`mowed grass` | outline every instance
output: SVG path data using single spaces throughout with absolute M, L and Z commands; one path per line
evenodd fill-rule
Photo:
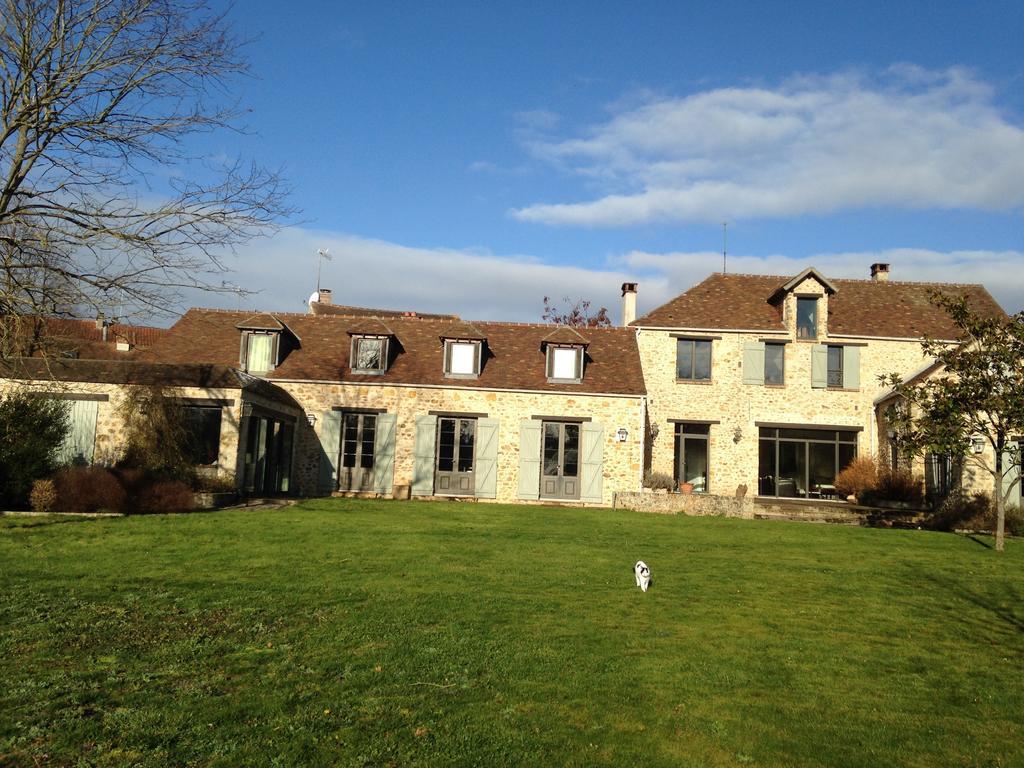
M 324 500 L 280 510 L 90 520 L 2 519 L 0 528 L 0 763 L 18 765 L 285 765 L 1008 766 L 1024 764 L 1024 607 L 1021 600 L 1024 545 L 1014 540 L 1000 556 L 982 540 L 925 532 L 868 530 L 805 524 L 652 516 L 625 512 L 474 504 Z M 651 565 L 655 583 L 646 595 L 633 587 L 632 563 L 640 557 Z

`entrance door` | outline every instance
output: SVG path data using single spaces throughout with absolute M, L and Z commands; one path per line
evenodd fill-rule
M 373 490 L 373 475 L 376 426 L 376 414 L 356 413 L 344 413 L 342 424 L 341 460 L 338 474 L 339 490 L 344 491 L 367 492 Z
M 543 452 L 542 461 L 541 496 L 545 498 L 558 499 L 580 499 L 579 458 L 580 436 L 580 425 L 575 423 L 543 422 L 542 445 Z
M 473 495 L 475 491 L 475 478 L 474 474 L 475 456 L 476 419 L 468 418 L 442 417 L 438 419 L 435 484 L 435 493 L 439 495 Z

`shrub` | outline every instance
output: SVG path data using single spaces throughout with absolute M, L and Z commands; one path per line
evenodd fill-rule
M 116 476 L 108 470 L 96 466 L 91 467 L 70 467 L 60 470 L 53 478 L 57 494 L 57 499 L 54 507 L 57 512 L 92 512 L 101 511 L 122 512 L 126 505 L 126 492 Z
M 57 500 L 57 491 L 53 480 L 49 479 L 42 479 L 34 481 L 30 497 L 30 501 L 31 507 L 34 511 L 39 512 L 48 513 L 54 510 Z
M 962 529 L 991 532 L 995 531 L 997 519 L 996 504 L 987 492 L 978 492 L 967 496 L 955 494 L 945 499 L 938 509 L 927 521 L 928 527 L 938 530 L 947 531 Z M 1017 506 L 1009 505 L 1004 508 L 1005 531 L 1010 535 L 1019 536 L 1024 535 L 1024 510 Z
M 57 453 L 69 430 L 67 402 L 23 391 L 16 391 L 0 398 L 0 508 L 23 508 L 29 503 L 29 495 L 35 480 L 50 476 L 56 465 Z
M 870 456 L 857 457 L 836 476 L 835 483 L 836 490 L 843 497 L 855 496 L 858 500 L 862 498 L 870 491 L 874 490 L 878 484 L 878 474 L 875 460 Z
M 878 483 L 874 493 L 875 497 L 882 500 L 896 501 L 914 504 L 920 504 L 924 502 L 924 481 L 922 477 L 913 475 L 909 470 L 885 468 L 878 472 Z
M 173 480 L 160 480 L 142 487 L 134 501 L 134 508 L 138 511 L 148 513 L 189 511 L 195 507 L 194 495 L 190 487 L 181 481 Z
M 200 474 L 196 478 L 194 489 L 199 492 L 215 493 L 234 492 L 236 488 L 234 479 L 219 475 L 206 475 Z
M 186 454 L 187 432 L 183 410 L 175 403 L 172 392 L 157 385 L 132 387 L 118 410 L 124 422 L 126 448 L 118 467 L 144 470 L 150 474 L 156 473 L 165 478 L 193 481 L 195 469 Z
M 658 472 L 651 472 L 646 475 L 644 479 L 644 486 L 649 488 L 656 489 L 675 490 L 677 485 L 672 476 L 666 473 Z

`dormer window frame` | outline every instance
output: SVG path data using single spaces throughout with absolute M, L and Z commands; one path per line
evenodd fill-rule
M 458 379 L 476 379 L 480 376 L 484 340 L 480 339 L 454 338 L 444 338 L 443 370 L 445 378 Z M 473 347 L 473 372 L 463 371 L 454 371 L 452 364 L 456 346 L 462 346 Z
M 358 333 L 352 335 L 350 351 L 350 369 L 353 374 L 366 375 L 382 375 L 386 373 L 390 364 L 390 346 L 391 336 L 386 334 Z M 378 368 L 366 368 L 356 367 L 359 360 L 359 347 L 363 341 L 381 341 L 381 347 Z
M 581 344 L 559 343 L 547 343 L 546 348 L 546 375 L 548 383 L 581 383 L 584 375 L 584 361 L 585 345 Z M 570 350 L 575 352 L 574 377 L 556 376 L 556 358 L 559 350 Z
M 279 363 L 279 356 L 281 331 L 266 329 L 242 329 L 241 332 L 239 364 L 244 372 L 255 375 L 267 374 L 273 371 Z M 254 337 L 265 337 L 271 337 L 271 344 L 269 365 L 266 370 L 253 370 L 250 366 L 250 340 Z
M 822 296 L 815 294 L 795 294 L 795 333 L 797 341 L 817 341 L 820 337 L 821 304 L 820 303 Z M 801 314 L 800 312 L 801 302 L 813 302 L 813 325 L 811 335 L 801 335 Z

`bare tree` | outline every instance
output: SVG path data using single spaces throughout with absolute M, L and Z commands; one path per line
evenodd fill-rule
M 548 296 L 543 296 L 543 307 L 542 320 L 548 323 L 578 327 L 592 328 L 597 327 L 610 327 L 612 323 L 607 308 L 601 307 L 595 312 L 591 313 L 591 301 L 582 299 L 574 300 L 567 296 L 563 297 L 563 301 L 568 308 L 564 309 L 554 304 Z
M 0 262 L 0 313 L 9 319 L 33 315 L 96 312 L 117 303 L 150 313 L 168 312 L 188 289 L 225 291 L 217 276 L 226 270 L 222 258 L 237 244 L 273 229 L 287 213 L 283 184 L 277 174 L 241 161 L 217 163 L 189 152 L 186 141 L 195 134 L 233 127 L 242 112 L 228 99 L 227 83 L 248 70 L 222 14 L 211 10 L 205 0 L 0 0 Z

